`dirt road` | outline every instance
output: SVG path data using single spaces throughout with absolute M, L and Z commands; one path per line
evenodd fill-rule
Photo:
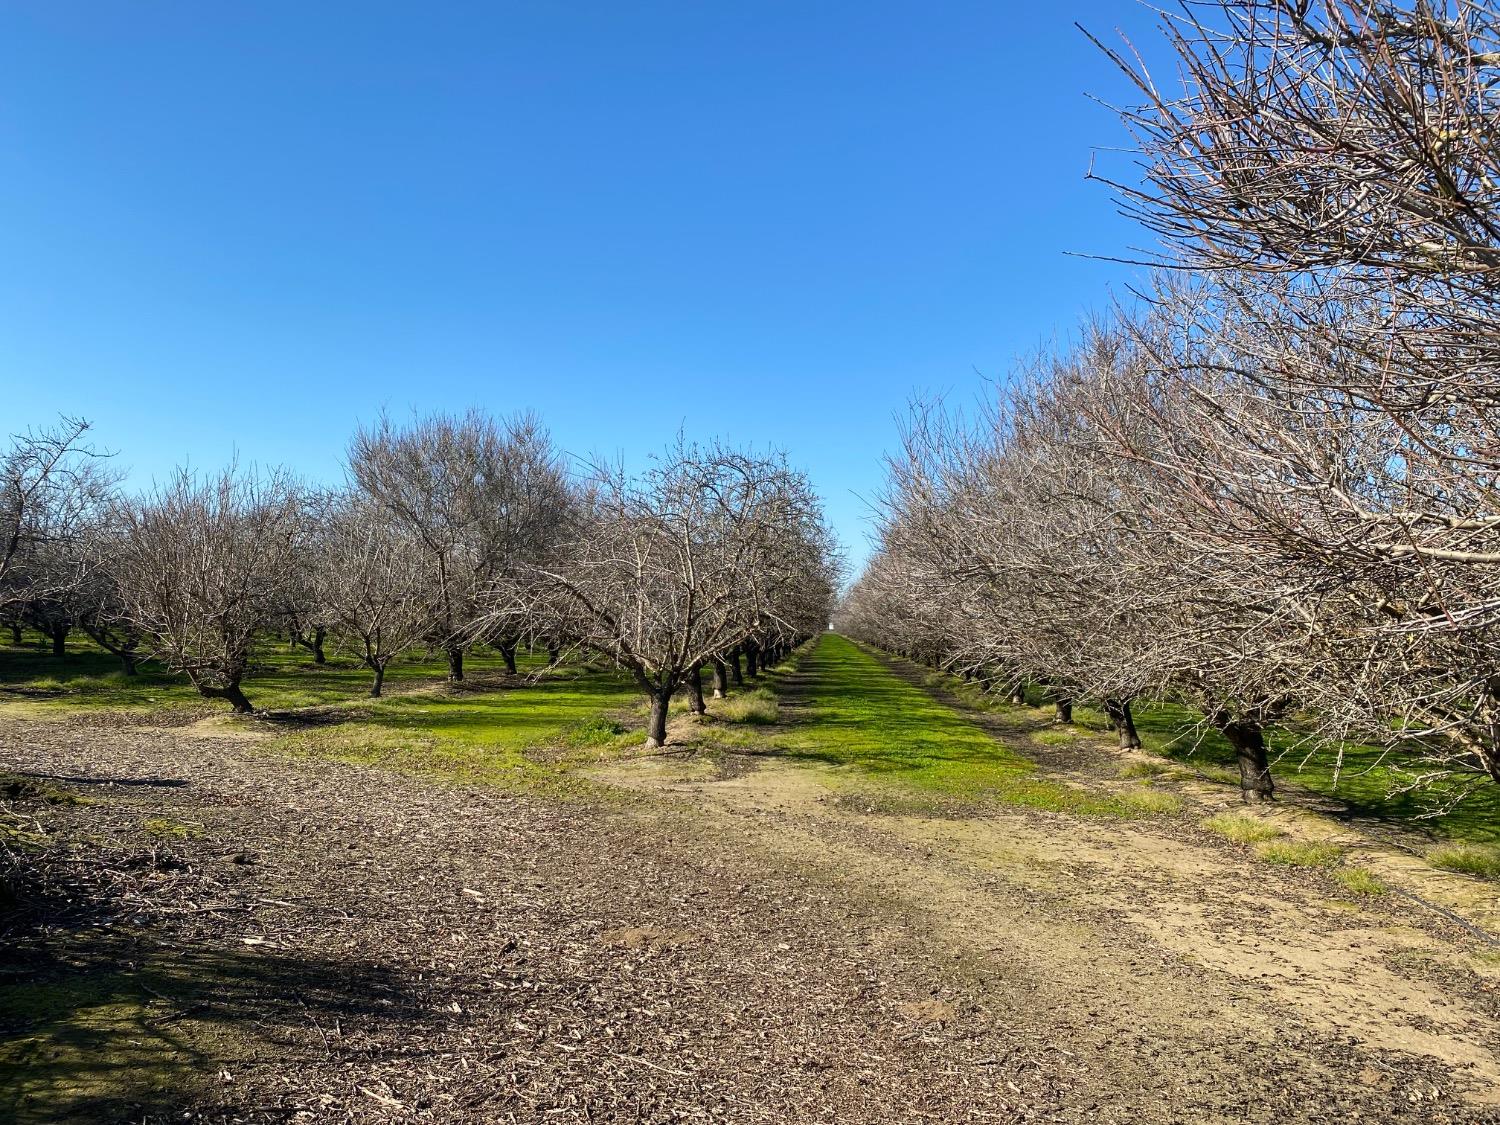
M 566 801 L 448 785 L 371 768 L 272 756 L 253 733 L 0 721 L 0 753 L 7 765 L 97 803 L 22 806 L 74 846 L 74 892 L 5 964 L 7 1110 L 18 1120 L 324 1122 L 1500 1121 L 1500 1026 L 1493 963 L 1475 935 L 1398 895 L 1357 905 L 1338 898 L 1321 875 L 1269 870 L 1180 817 L 1125 823 L 1014 809 L 919 817 L 888 809 L 839 770 L 791 764 L 768 754 L 641 758 L 599 769 L 605 792 Z M 107 858 L 106 886 L 87 886 L 88 860 Z M 783 721 L 798 721 L 794 676 Z

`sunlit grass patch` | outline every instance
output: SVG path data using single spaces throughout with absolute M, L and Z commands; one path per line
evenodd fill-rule
M 629 738 L 629 726 L 616 715 L 629 714 L 638 694 L 630 682 L 617 673 L 584 672 L 548 676 L 494 690 L 447 693 L 417 693 L 371 701 L 347 722 L 312 727 L 277 740 L 272 749 L 442 776 L 473 783 L 529 786 L 555 779 L 560 768 L 555 762 L 545 765 L 527 752 L 557 745 L 606 749 Z
M 920 687 L 896 676 L 884 662 L 839 635 L 827 634 L 800 664 L 814 685 L 800 722 L 776 739 L 785 757 L 847 767 L 880 779 L 974 799 L 1049 812 L 1126 817 L 1141 813 L 1114 796 L 1064 784 L 1037 775 L 1037 765 L 997 740 Z
M 1324 842 L 1283 840 L 1263 843 L 1256 848 L 1256 854 L 1262 861 L 1276 865 L 1302 867 L 1331 867 L 1339 862 L 1344 853 L 1342 848 Z
M 748 692 L 733 694 L 724 699 L 712 701 L 709 706 L 710 715 L 725 722 L 758 725 L 768 725 L 777 722 L 779 715 L 779 704 L 774 695 L 765 687 L 758 687 Z
M 1204 820 L 1201 826 L 1236 843 L 1251 844 L 1273 840 L 1285 834 L 1281 829 L 1265 822 L 1245 815 L 1233 813 L 1222 813 Z
M 1500 878 L 1500 849 L 1475 845 L 1458 845 L 1436 849 L 1426 855 L 1428 863 L 1443 870 L 1489 878 Z
M 1388 890 L 1386 884 L 1376 876 L 1364 868 L 1348 866 L 1338 868 L 1331 872 L 1332 877 L 1352 893 L 1371 897 L 1385 894 Z
M 1124 805 L 1133 811 L 1148 815 L 1172 815 L 1181 811 L 1182 803 L 1178 797 L 1155 789 L 1144 788 L 1125 792 L 1118 797 Z
M 1171 767 L 1155 762 L 1131 762 L 1120 767 L 1119 776 L 1125 779 L 1147 779 L 1161 776 L 1172 772 Z
M 566 729 L 563 735 L 563 741 L 572 746 L 599 746 L 611 744 L 629 730 L 617 720 L 603 716 L 596 716 L 581 721 Z

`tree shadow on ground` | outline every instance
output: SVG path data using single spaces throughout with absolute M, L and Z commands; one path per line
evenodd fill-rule
M 237 1081 L 241 1065 L 253 1059 L 260 1073 L 282 1074 L 347 1055 L 373 1041 L 415 1039 L 436 1021 L 454 1018 L 432 995 L 436 984 L 359 951 L 335 958 L 284 947 L 242 902 L 200 906 L 215 894 L 212 884 L 163 900 L 163 888 L 178 888 L 192 866 L 158 845 L 136 852 L 98 844 L 92 837 L 13 832 L 0 836 L 0 1123 L 181 1121 L 185 1112 L 206 1105 L 219 1109 L 252 1091 Z
M 348 1037 L 366 1042 L 374 1024 L 394 1023 L 413 1036 L 437 1017 L 438 1006 L 413 987 L 415 980 L 367 959 L 337 960 L 253 947 L 153 945 L 130 933 L 89 932 L 47 949 L 26 950 L 23 966 L 0 962 L 0 1120 L 17 1123 L 137 1121 L 180 1116 L 189 1108 L 235 1098 L 234 1077 L 242 1060 L 274 1058 L 279 1071 L 305 1066 L 342 1054 Z

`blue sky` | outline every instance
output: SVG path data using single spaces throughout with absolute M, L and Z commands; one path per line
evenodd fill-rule
M 1151 14 L 1134 3 L 440 3 L 0 2 L 0 425 L 9 431 L 67 412 L 84 415 L 142 484 L 181 463 L 284 462 L 315 478 L 335 478 L 347 433 L 382 410 L 536 409 L 567 451 L 642 456 L 676 433 L 782 446 L 812 475 L 845 542 L 862 557 L 865 511 L 900 412 L 913 392 L 971 396 L 1019 354 L 1068 329 L 1130 278 L 1129 270 L 1066 253 L 1116 254 L 1140 238 L 1085 175 L 1092 147 L 1124 143 L 1118 122 L 1085 95 L 1121 96 L 1121 81 L 1071 24 L 1150 36 Z

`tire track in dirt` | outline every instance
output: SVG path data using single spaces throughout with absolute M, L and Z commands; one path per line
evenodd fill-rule
M 817 857 L 843 878 L 861 881 L 904 903 L 917 923 L 957 949 L 977 950 L 1006 963 L 1009 975 L 1035 978 L 1030 1008 L 1052 1019 L 1053 1042 L 1111 1058 L 1103 1070 L 1118 1075 L 1134 1072 L 1144 1088 L 1161 1090 L 1172 1068 L 1151 1075 L 1147 1042 L 1187 1060 L 1206 1085 L 1242 1083 L 1247 1055 L 1276 1058 L 1274 1073 L 1325 1090 L 1352 1083 L 1401 1086 L 1416 1105 L 1439 1089 L 1460 1089 L 1480 1105 L 1491 1101 L 1500 1082 L 1494 979 L 1477 975 L 1469 935 L 1391 902 L 1357 906 L 1335 898 L 1323 876 L 1268 869 L 1180 818 L 1125 822 L 1014 809 L 915 817 L 890 813 L 889 791 L 848 768 L 816 768 L 761 754 L 719 779 L 650 764 L 611 770 L 613 780 L 676 792 L 728 816 L 761 818 L 764 839 L 793 857 Z M 789 722 L 797 722 L 813 685 L 801 670 L 784 677 L 783 703 Z M 1118 1044 L 1131 1044 L 1123 1059 L 1109 1053 Z

